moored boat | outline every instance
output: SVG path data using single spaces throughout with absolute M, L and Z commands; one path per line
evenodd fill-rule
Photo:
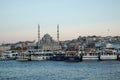
M 112 50 L 104 50 L 100 55 L 100 60 L 104 61 L 107 60 L 117 60 L 117 54 Z
M 81 58 L 78 52 L 76 51 L 68 51 L 66 52 L 65 61 L 70 62 L 77 62 L 81 61 Z
M 27 58 L 22 57 L 18 57 L 16 60 L 21 62 L 28 61 L 30 60 Z
M 44 60 L 52 60 L 53 54 L 53 52 L 48 50 L 45 50 L 44 53 Z
M 8 51 L 4 51 L 1 56 L 0 60 L 13 60 L 17 59 L 18 53 L 17 51 L 13 50 L 6 50 Z
M 53 56 L 52 59 L 54 61 L 64 61 L 65 59 L 65 53 L 60 51 L 55 51 Z
M 26 61 L 30 61 L 31 60 L 30 57 L 30 55 L 29 57 L 26 53 L 25 55 L 26 51 L 24 52 L 25 51 L 20 51 L 18 57 L 17 55 L 17 59 L 15 60 L 22 62 Z
M 95 49 L 86 49 L 85 51 L 81 51 L 82 57 L 82 61 L 98 61 L 99 60 L 99 56 Z
M 47 60 L 51 60 L 52 55 L 53 57 L 53 52 L 51 51 L 40 49 L 30 49 L 24 52 L 25 59 L 26 58 L 30 61 L 38 61 Z

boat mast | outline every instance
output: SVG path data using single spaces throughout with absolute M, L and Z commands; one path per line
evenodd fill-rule
M 38 23 L 38 48 L 39 50 L 40 40 L 40 25 Z

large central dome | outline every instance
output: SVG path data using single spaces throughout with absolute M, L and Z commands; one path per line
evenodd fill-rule
M 54 41 L 50 35 L 49 34 L 45 34 L 42 39 L 41 42 L 41 43 L 45 43 L 43 44 L 48 43 L 46 44 L 53 42 L 54 42 Z
M 49 34 L 45 34 L 43 38 L 47 39 L 51 39 L 52 38 Z

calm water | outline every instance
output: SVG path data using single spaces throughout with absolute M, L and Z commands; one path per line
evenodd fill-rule
M 76 63 L 64 62 L 49 61 L 27 62 L 8 61 L 0 61 L 0 80 L 120 80 L 120 62 L 116 61 L 92 62 L 80 62 Z

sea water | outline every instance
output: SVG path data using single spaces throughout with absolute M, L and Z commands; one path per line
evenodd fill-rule
M 12 60 L 14 61 L 0 61 L 0 80 L 120 80 L 120 62 L 118 61 L 104 61 L 98 62 L 100 61 L 83 62 L 73 62 L 55 61 L 39 61 L 21 62 L 16 61 Z

